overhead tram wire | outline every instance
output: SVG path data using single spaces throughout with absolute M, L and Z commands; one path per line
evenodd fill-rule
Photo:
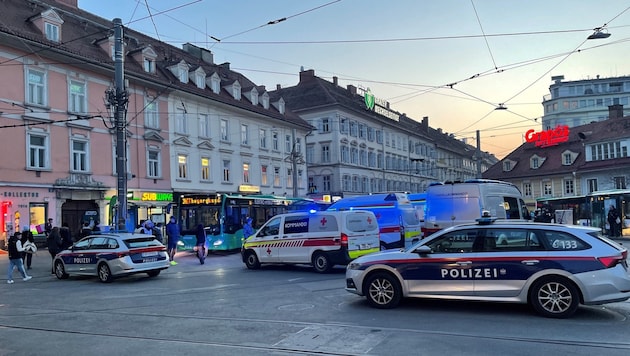
M 157 37 L 160 42 L 162 41 L 159 34 L 154 18 L 154 17 L 151 12 L 151 10 L 148 4 L 148 0 L 144 0 L 147 10 L 148 13 L 152 23 Z
M 476 18 L 480 28 L 489 53 L 491 58 L 494 65 L 495 70 L 498 69 L 497 65 L 489 45 L 489 43 L 484 31 L 482 24 L 474 4 L 474 0 L 471 0 L 471 4 L 473 8 Z

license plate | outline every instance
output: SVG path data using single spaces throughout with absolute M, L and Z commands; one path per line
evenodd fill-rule
M 157 256 L 158 254 L 158 252 L 156 251 L 152 251 L 150 252 L 144 252 L 142 253 L 142 257 L 146 257 Z
M 157 257 L 153 257 L 155 258 L 143 258 L 142 262 L 145 263 L 155 262 L 157 261 Z
M 371 248 L 371 244 L 360 244 L 359 247 L 360 250 L 370 249 Z

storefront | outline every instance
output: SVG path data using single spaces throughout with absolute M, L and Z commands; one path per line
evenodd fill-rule
M 47 188 L 4 187 L 0 191 L 0 247 L 4 248 L 9 236 L 17 230 L 21 231 L 27 228 L 32 231 L 37 238 L 43 238 L 43 231 L 41 227 L 47 221 L 48 217 L 56 218 L 55 196 L 55 192 Z
M 167 221 L 167 215 L 172 213 L 170 209 L 173 203 L 173 192 L 162 192 L 135 190 L 129 190 L 127 197 L 128 213 L 126 221 L 127 231 L 135 231 L 146 219 L 151 219 L 156 226 L 163 228 Z M 107 210 L 107 224 L 110 226 L 115 226 L 115 209 L 117 197 L 118 196 L 114 195 L 109 198 L 109 206 Z

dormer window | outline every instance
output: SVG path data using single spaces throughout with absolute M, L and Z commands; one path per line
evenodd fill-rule
M 255 88 L 250 91 L 250 100 L 253 106 L 254 105 L 258 105 L 258 93 L 256 89 Z
M 533 169 L 538 169 L 544 163 L 545 159 L 544 157 L 541 157 L 537 155 L 533 155 L 530 159 L 530 168 Z
M 210 79 L 210 87 L 213 93 L 218 94 L 219 94 L 220 90 L 220 77 L 215 73 L 214 73 L 210 76 L 209 81 Z
M 187 84 L 189 81 L 189 68 L 188 64 L 184 61 L 183 60 L 178 63 L 178 64 L 168 67 L 169 70 L 178 78 L 181 83 Z
M 179 77 L 180 82 L 184 83 L 188 83 L 189 79 L 188 72 L 185 70 L 179 70 L 179 74 L 178 79 Z
M 274 103 L 274 105 L 280 114 L 284 114 L 285 112 L 285 103 L 283 99 L 284 98 L 280 98 L 277 102 Z
M 155 60 L 145 57 L 143 61 L 143 67 L 145 72 L 150 73 L 155 73 Z
M 566 150 L 562 153 L 561 158 L 562 156 L 562 165 L 567 166 L 572 165 L 575 161 L 578 155 L 578 153 L 573 152 L 569 150 Z
M 55 42 L 59 42 L 60 40 L 60 30 L 59 25 L 48 22 L 45 22 L 45 33 L 46 39 Z
M 131 51 L 128 55 L 132 57 L 136 62 L 142 65 L 144 72 L 153 74 L 156 73 L 156 63 L 157 55 L 150 45 L 146 45 L 148 46 Z
M 198 69 L 193 72 L 194 80 L 197 87 L 201 89 L 205 89 L 206 83 L 206 74 L 200 66 Z
M 266 92 L 262 94 L 262 104 L 265 109 L 269 109 L 269 96 L 267 92 Z
M 503 170 L 504 172 L 508 172 L 512 170 L 515 167 L 516 163 L 517 162 L 507 159 L 506 158 L 503 162 Z
M 233 83 L 232 88 L 232 95 L 234 99 L 239 100 L 241 99 L 241 86 L 239 82 L 237 81 Z

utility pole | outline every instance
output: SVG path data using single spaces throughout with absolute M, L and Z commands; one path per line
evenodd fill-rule
M 482 178 L 482 165 L 481 167 L 482 162 L 482 158 L 480 146 L 480 131 L 476 129 L 476 147 L 477 145 L 476 154 L 476 165 L 477 171 L 476 178 L 478 179 Z
M 298 197 L 298 171 L 297 173 L 298 162 L 301 158 L 300 154 L 297 150 L 297 130 L 294 128 L 292 131 L 293 141 L 293 145 L 291 155 L 292 171 L 293 195 L 294 199 Z
M 127 203 L 127 173 L 126 169 L 127 165 L 126 144 L 126 108 L 128 101 L 128 95 L 125 88 L 124 72 L 123 43 L 123 31 L 122 20 L 118 18 L 113 19 L 114 29 L 114 57 L 115 79 L 115 94 L 108 96 L 110 104 L 114 107 L 114 113 L 116 133 L 116 160 L 117 182 L 117 231 L 126 231 Z

